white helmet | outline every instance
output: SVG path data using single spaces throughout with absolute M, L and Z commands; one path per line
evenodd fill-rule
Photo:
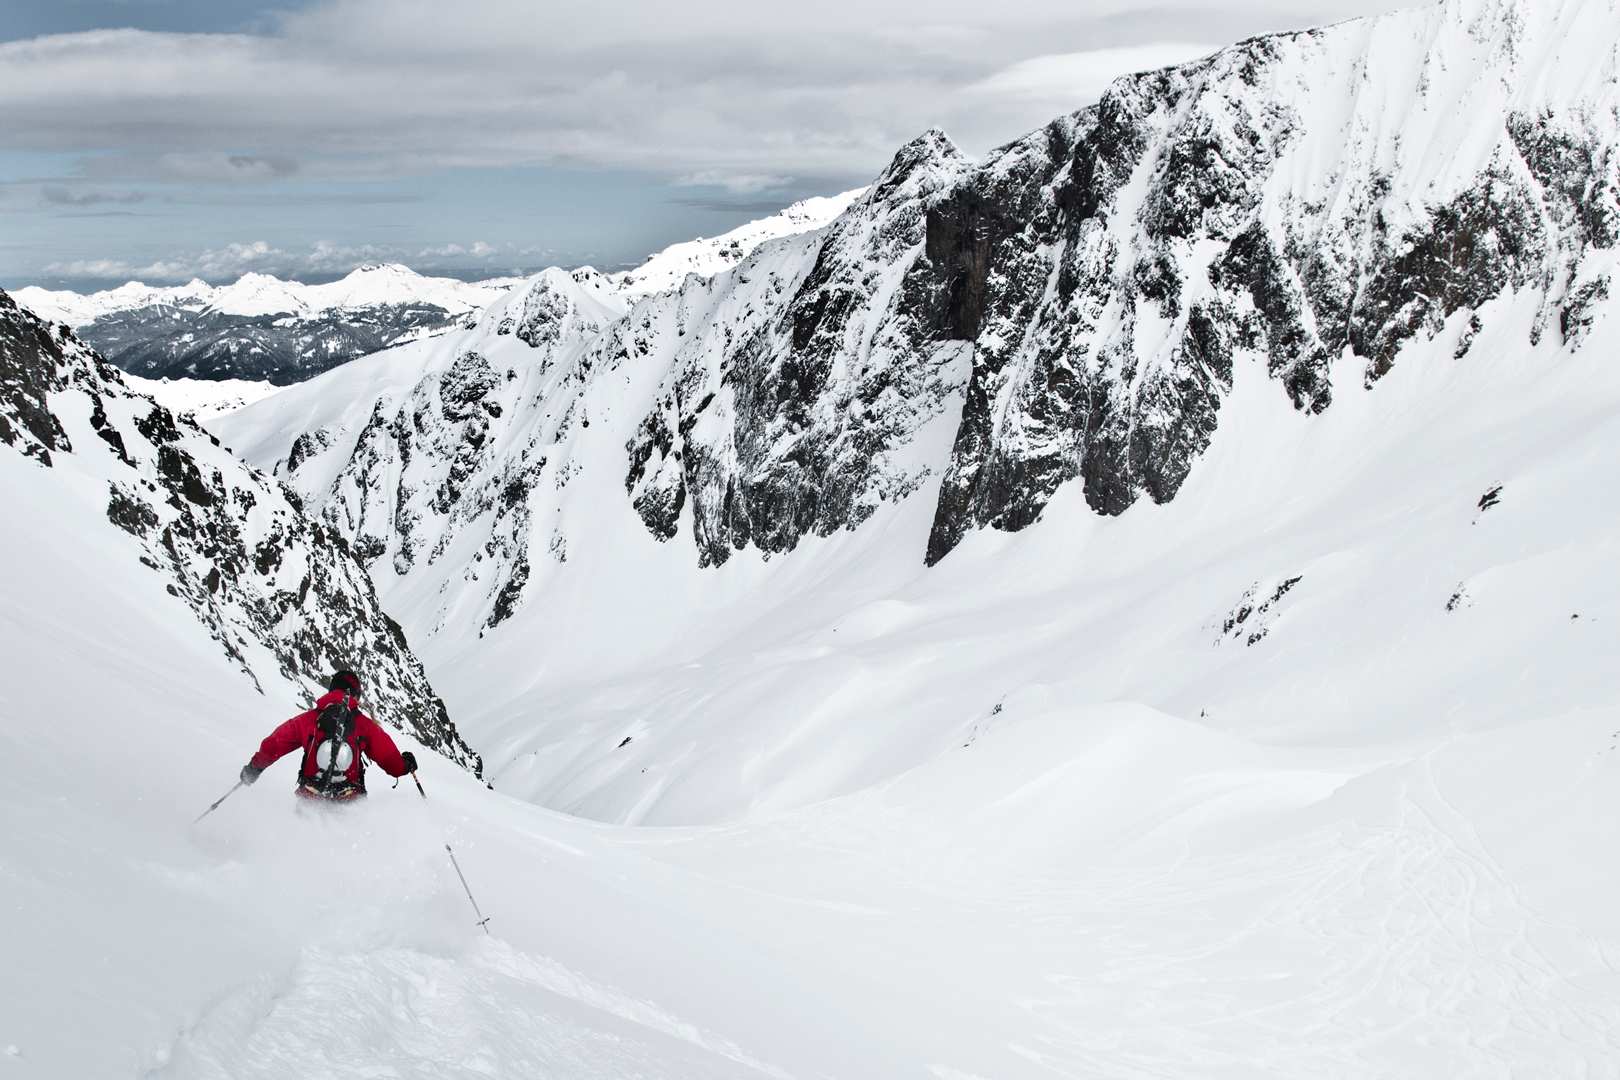
M 346 773 L 354 761 L 354 750 L 347 741 L 338 741 L 328 738 L 319 744 L 313 754 L 317 769 L 324 772 L 330 767 L 333 775 Z

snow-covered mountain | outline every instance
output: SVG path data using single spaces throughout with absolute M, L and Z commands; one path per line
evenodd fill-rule
M 470 283 L 454 279 L 425 277 L 399 264 L 378 264 L 359 268 L 340 281 L 313 286 L 249 272 L 232 284 L 216 287 L 197 279 L 184 286 L 153 287 L 137 282 L 89 295 L 29 286 L 15 292 L 17 302 L 50 322 L 66 324 L 125 371 L 152 379 L 269 381 L 281 385 L 300 381 L 363 355 L 450 329 L 526 279 L 496 278 Z M 834 196 L 809 198 L 718 237 L 678 243 L 651 255 L 636 269 L 598 278 L 597 292 L 615 292 L 627 300 L 677 288 L 691 273 L 705 278 L 736 264 L 762 242 L 820 227 L 840 214 L 862 190 Z
M 126 384 L 138 392 L 152 397 L 177 415 L 190 414 L 193 419 L 204 418 L 235 410 L 278 391 L 278 387 L 268 381 L 176 379 L 144 379 L 126 372 L 123 377 Z
M 480 769 L 478 758 L 461 739 L 398 627 L 379 607 L 370 581 L 343 538 L 306 517 L 296 496 L 234 457 L 216 438 L 126 385 L 120 373 L 63 327 L 44 322 L 0 291 L 0 440 L 43 473 L 19 474 L 14 455 L 7 490 L 28 493 L 10 513 L 33 517 L 47 512 L 65 525 L 56 562 L 65 570 L 81 559 L 111 559 L 126 567 L 128 580 L 151 604 L 184 609 L 260 692 L 312 703 L 332 670 L 345 667 L 366 672 L 367 691 L 379 717 L 469 769 Z
M 357 269 L 339 281 L 316 285 L 281 280 L 271 275 L 249 272 L 230 285 L 211 286 L 198 278 L 183 286 L 153 287 L 133 281 L 115 289 L 85 295 L 66 290 L 54 291 L 32 286 L 14 291 L 14 300 L 48 321 L 82 327 L 112 315 L 151 307 L 247 318 L 277 315 L 306 319 L 335 309 L 350 310 L 414 303 L 437 306 L 456 316 L 476 310 L 511 286 L 513 278 L 470 283 L 455 279 L 425 277 L 399 264 L 374 264 Z
M 275 488 L 178 420 L 179 443 L 141 441 L 145 400 L 96 389 L 137 470 L 121 463 L 84 391 L 13 370 L 0 470 L 18 506 L 0 525 L 0 646 L 9 668 L 0 725 L 0 854 L 14 915 L 0 932 L 0 1061 L 20 1075 L 295 1078 L 335 1075 L 966 1079 L 1605 1076 L 1620 1070 L 1620 925 L 1619 583 L 1610 490 L 1620 462 L 1620 322 L 1612 317 L 1616 9 L 1602 4 L 1451 0 L 1439 7 L 1235 46 L 1208 61 L 1120 81 L 1101 104 L 977 163 L 925 135 L 835 222 L 763 244 L 733 268 L 633 302 L 591 272 L 547 271 L 456 331 L 367 357 L 208 422 L 242 457 L 276 470 L 327 537 L 348 537 L 486 767 L 494 792 L 461 768 L 424 767 L 427 794 L 382 788 L 350 815 L 293 815 L 286 765 L 190 829 L 285 704 L 253 683 L 185 603 L 165 603 L 166 556 L 106 521 L 110 483 L 145 476 L 163 523 L 187 505 L 186 482 L 160 484 L 166 445 L 275 505 Z
M 74 327 L 79 337 L 128 372 L 151 378 L 238 379 L 289 384 L 384 347 L 417 339 L 449 328 L 511 287 L 517 279 L 494 279 L 476 283 L 425 277 L 395 263 L 361 267 L 339 281 L 310 286 L 257 273 L 244 274 L 233 284 L 215 287 L 197 279 L 184 286 L 154 288 L 135 281 L 112 290 L 87 295 L 29 287 L 16 292 L 16 301 L 46 320 Z
M 295 486 L 371 567 L 385 605 L 408 627 L 492 751 L 498 781 L 553 806 L 624 821 L 705 821 L 855 789 L 920 760 L 887 745 L 948 747 L 991 715 L 1008 662 L 999 651 L 930 644 L 915 662 L 950 673 L 881 707 L 837 694 L 840 649 L 824 654 L 843 617 L 884 638 L 913 623 L 908 599 L 886 615 L 853 613 L 871 602 L 986 574 L 1017 593 L 1072 584 L 1075 598 L 1114 598 L 1021 658 L 1009 683 L 1065 687 L 1054 700 L 1123 698 L 1289 738 L 1389 737 L 1433 729 L 1429 698 L 1346 668 L 1330 708 L 1273 692 L 1272 678 L 1311 683 L 1343 620 L 1365 636 L 1356 656 L 1376 655 L 1396 628 L 1456 613 L 1474 576 L 1555 534 L 1521 535 L 1459 563 L 1449 505 L 1469 511 L 1520 470 L 1501 450 L 1515 423 L 1534 429 L 1574 370 L 1596 379 L 1616 241 L 1615 14 L 1604 4 L 1453 0 L 1439 6 L 1238 44 L 1202 61 L 1118 80 L 1099 103 L 973 163 L 936 131 L 904 147 L 873 185 L 824 228 L 763 243 L 733 268 L 627 307 L 590 274 L 553 272 L 487 308 L 475 327 L 365 359 L 216 421 L 230 445 Z M 1527 690 L 1507 686 L 1514 633 L 1484 634 L 1467 657 L 1444 646 L 1462 620 L 1435 627 L 1432 683 L 1497 687 L 1461 710 L 1484 726 L 1546 701 L 1589 702 L 1595 682 L 1558 661 Z M 812 716 L 832 730 L 877 725 L 858 752 L 829 735 L 812 766 L 765 784 L 743 748 L 789 743 Z M 1051 554 L 1027 574 L 973 569 L 916 577 L 970 541 L 980 556 L 1040 521 L 1046 528 L 1015 550 Z M 753 634 L 769 624 L 795 680 L 833 680 L 782 710 L 783 683 L 750 675 Z M 1112 580 L 1138 563 L 1111 547 L 1123 536 L 1164 562 L 1145 580 L 1177 582 L 1177 598 L 1149 599 Z M 1478 415 L 1457 437 L 1467 469 L 1428 445 L 1392 466 L 1389 449 L 1449 425 L 1458 400 Z M 1380 539 L 1364 555 L 1360 519 L 1375 520 L 1455 578 L 1414 591 L 1415 563 Z M 729 690 L 693 699 L 680 690 L 691 662 L 736 668 Z M 1278 645 L 1282 612 L 1318 610 L 1308 648 Z M 1358 588 L 1385 598 L 1376 621 L 1334 605 Z M 1417 536 L 1398 526 L 1404 498 L 1436 509 Z M 1325 499 L 1357 508 L 1335 524 L 1306 525 Z M 645 751 L 611 753 L 644 723 L 661 733 Z M 852 607 L 802 591 L 847 578 Z M 741 740 L 737 758 L 676 750 Z M 1011 633 L 1019 621 L 987 609 L 981 619 Z
M 717 237 L 678 243 L 650 255 L 641 266 L 609 275 L 609 279 L 627 300 L 679 288 L 689 273 L 708 278 L 739 263 L 761 243 L 821 228 L 839 216 L 865 189 L 860 187 L 831 197 L 814 197 L 794 203 L 778 213 L 746 224 Z

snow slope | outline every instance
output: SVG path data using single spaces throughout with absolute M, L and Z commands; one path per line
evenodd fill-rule
M 237 409 L 276 392 L 279 388 L 266 381 L 175 379 L 144 379 L 138 376 L 125 374 L 124 381 L 138 392 L 149 395 L 178 415 L 185 414 L 206 418 Z
M 0 933 L 0 1065 L 13 1075 L 273 1078 L 522 1076 L 1146 1078 L 1603 1076 L 1620 1064 L 1614 847 L 1620 815 L 1613 707 L 1373 749 L 1270 749 L 1135 704 L 1035 712 L 865 792 L 736 825 L 653 829 L 598 824 L 518 802 L 426 757 L 427 799 L 379 784 L 368 806 L 335 818 L 295 813 L 285 761 L 194 827 L 264 732 L 293 706 L 258 696 L 179 606 L 161 606 L 45 469 L 0 447 L 4 483 L 38 511 L 0 530 L 6 564 L 39 570 L 0 581 L 0 645 L 10 673 L 0 744 L 14 775 L 0 792 L 6 921 Z M 494 934 L 481 935 L 442 846 L 450 842 Z
M 1054 485 L 1022 528 L 965 528 L 946 556 L 924 564 L 965 418 L 992 406 L 1002 463 L 1041 465 L 1042 389 L 1064 388 L 1036 352 L 926 334 L 929 214 L 986 176 L 926 136 L 835 223 L 763 244 L 732 268 L 618 310 L 590 273 L 552 273 L 490 306 L 474 327 L 365 358 L 209 422 L 227 445 L 281 477 L 370 567 L 381 603 L 403 624 L 495 787 L 430 758 L 426 800 L 383 786 L 350 817 L 299 817 L 285 763 L 191 828 L 285 707 L 257 696 L 184 604 L 165 604 L 126 536 L 106 524 L 104 479 L 0 449 L 5 489 L 31 509 L 0 524 L 0 581 L 0 648 L 7 674 L 0 745 L 16 779 L 1 790 L 0 875 L 17 916 L 0 931 L 0 1068 L 38 1076 L 774 1076 L 937 1080 L 1604 1077 L 1620 1071 L 1619 724 L 1612 479 L 1620 465 L 1620 320 L 1610 319 L 1607 161 L 1573 204 L 1534 188 L 1527 215 L 1488 230 L 1498 249 L 1534 218 L 1553 277 L 1454 275 L 1478 253 L 1420 231 L 1375 241 L 1367 277 L 1491 292 L 1417 294 L 1380 316 L 1377 348 L 1325 350 L 1296 272 L 1251 242 L 1166 244 L 1192 300 L 1232 302 L 1237 339 L 1213 426 L 1170 497 L 1095 510 L 1092 473 Z M 1455 2 L 1282 43 L 1385 40 L 1389 58 L 1421 56 L 1486 88 L 1606 87 L 1605 5 Z M 796 483 L 755 487 L 768 525 L 820 507 L 785 494 L 839 491 L 847 516 L 736 544 L 740 486 L 792 467 Z M 1141 305 L 1108 309 L 1095 342 L 1143 342 L 1142 361 L 1180 332 Z M 1353 101 L 1393 123 L 1420 88 L 1366 81 Z M 998 181 L 1044 169 L 1035 139 L 998 157 Z M 442 845 L 451 842 L 495 934 L 482 936 Z M 1267 49 L 1252 42 L 1213 64 L 1243 84 L 1243 60 Z M 1208 278 L 1214 266 L 1251 275 L 1234 291 Z M 1280 170 L 1311 184 L 1320 174 L 1295 157 Z
M 750 222 L 721 236 L 678 243 L 650 255 L 640 267 L 610 275 L 610 279 L 624 298 L 631 299 L 680 288 L 689 273 L 708 278 L 737 264 L 763 242 L 819 229 L 835 219 L 869 189 L 861 188 L 826 197 L 814 197 L 794 203 L 777 214 Z
M 797 592 L 779 577 L 779 607 L 745 629 L 754 658 L 697 643 L 679 689 L 716 703 L 748 676 L 776 686 L 768 704 L 788 713 L 831 672 L 851 706 L 885 730 L 835 729 L 799 712 L 797 737 L 752 757 L 757 791 L 797 776 L 796 802 L 826 780 L 828 741 L 848 752 L 877 737 L 923 763 L 864 790 L 731 824 L 661 828 L 598 824 L 497 793 L 424 753 L 427 799 L 377 782 L 371 804 L 336 818 L 295 813 L 286 761 L 193 827 L 264 733 L 297 703 L 260 694 L 99 517 L 103 486 L 61 453 L 53 470 L 0 447 L 4 487 L 32 509 L 0 528 L 0 558 L 31 571 L 0 580 L 0 647 L 8 674 L 0 748 L 10 767 L 0 848 L 9 918 L 0 934 L 0 1042 L 13 1075 L 298 1078 L 333 1076 L 1028 1077 L 1397 1077 L 1602 1076 L 1620 1065 L 1620 923 L 1612 907 L 1620 826 L 1620 710 L 1545 698 L 1481 732 L 1438 698 L 1421 705 L 1436 734 L 1385 746 L 1273 748 L 1138 704 L 1058 705 L 1073 688 L 1027 685 L 950 746 L 899 743 L 886 716 L 908 694 L 937 702 L 948 668 L 979 664 L 1010 685 L 1030 648 L 1069 652 L 1132 626 L 1114 618 L 1077 641 L 1092 577 L 1069 589 L 1030 588 L 1027 573 L 1073 539 L 1044 525 L 963 555 L 978 578 L 859 597 L 848 578 Z M 1570 458 L 1603 468 L 1606 426 L 1528 427 L 1502 500 L 1470 527 L 1460 506 L 1451 531 L 1501 529 L 1528 556 L 1552 506 L 1565 505 L 1556 561 L 1580 564 L 1584 541 L 1554 479 L 1583 480 Z M 1487 572 L 1458 649 L 1513 616 L 1524 663 L 1602 667 L 1578 642 L 1531 629 L 1560 574 L 1534 559 L 1535 588 Z M 1187 579 L 1160 571 L 1128 513 L 1085 545 L 1126 592 L 1163 604 Z M 1276 667 L 1275 647 L 1311 648 L 1303 601 L 1239 659 Z M 672 725 L 647 725 L 621 751 L 654 767 Z M 483 937 L 442 847 L 449 842 L 494 933 Z M 578 609 L 567 627 L 599 649 L 615 630 Z M 1395 671 L 1350 634 L 1334 639 L 1375 677 Z M 1376 499 L 1362 499 L 1356 527 L 1365 538 L 1392 520 Z M 1318 509 L 1277 538 L 1287 548 L 1328 529 Z M 1362 580 L 1339 584 L 1376 609 L 1391 598 Z M 1390 456 L 1408 463 L 1424 442 L 1417 422 Z M 1599 592 L 1587 613 L 1610 625 L 1614 598 Z M 1176 634 L 1149 609 L 1135 633 Z M 1390 501 L 1409 520 L 1421 484 Z M 802 627 L 831 610 L 842 617 L 810 635 Z M 713 737 L 695 756 L 731 754 Z

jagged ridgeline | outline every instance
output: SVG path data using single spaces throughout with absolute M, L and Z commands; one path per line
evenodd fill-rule
M 462 740 L 395 622 L 380 609 L 370 580 L 342 536 L 305 516 L 300 503 L 283 486 L 234 458 L 217 439 L 125 386 L 117 369 L 79 341 L 68 327 L 46 324 L 0 291 L 0 441 L 46 468 L 60 465 L 55 456 L 73 455 L 86 472 L 107 481 L 107 528 L 123 529 L 140 543 L 139 561 L 165 581 L 168 593 L 189 607 L 229 657 L 256 684 L 267 663 L 305 691 L 310 702 L 334 668 L 351 667 L 364 673 L 368 703 L 378 717 L 480 775 L 483 762 Z
M 1059 487 L 1078 482 L 1095 512 L 1117 516 L 1144 496 L 1161 503 L 1177 497 L 1238 393 L 1268 394 L 1310 422 L 1350 391 L 1370 393 L 1409 356 L 1465 363 L 1480 337 L 1575 349 L 1606 308 L 1620 227 L 1615 71 L 1620 9 L 1601 3 L 1451 0 L 1434 6 L 1241 43 L 1196 62 L 1118 79 L 1097 103 L 972 162 L 937 130 L 904 145 L 873 185 L 828 226 L 762 244 L 727 270 L 651 297 L 624 296 L 593 272 L 552 270 L 486 308 L 476 327 L 441 338 L 444 357 L 423 365 L 399 351 L 408 393 L 350 379 L 369 415 L 302 406 L 324 418 L 274 463 L 373 566 L 431 579 L 436 560 L 475 564 L 443 594 L 440 620 L 469 617 L 454 596 L 475 586 L 478 624 L 491 628 L 518 609 L 527 584 L 557 570 L 584 529 L 562 506 L 568 492 L 599 483 L 583 462 L 613 462 L 614 484 L 655 539 L 694 544 L 700 566 L 721 565 L 736 551 L 790 552 L 804 537 L 857 528 L 883 504 L 938 490 L 930 535 L 917 557 L 935 564 L 975 528 L 1022 529 L 1038 519 Z
M 871 192 L 806 249 L 786 302 L 754 304 L 767 314 L 724 326 L 725 346 L 685 346 L 658 405 L 632 443 L 628 487 L 649 530 L 666 537 L 689 504 L 702 561 L 723 562 L 729 548 L 791 549 L 802 535 L 858 525 L 877 500 L 915 485 L 883 463 L 943 398 L 960 390 L 963 406 L 925 558 L 937 562 L 975 526 L 1017 530 L 1035 521 L 1058 486 L 1079 478 L 1095 511 L 1117 515 L 1142 496 L 1171 500 L 1215 432 L 1239 362 L 1256 359 L 1298 410 L 1319 414 L 1333 402 L 1330 374 L 1347 355 L 1366 386 L 1389 372 L 1406 342 L 1452 333 L 1464 355 L 1494 298 L 1528 288 L 1544 300 L 1534 339 L 1549 328 L 1573 347 L 1606 295 L 1618 221 L 1614 55 L 1620 20 L 1606 5 L 1455 0 L 1426 9 L 1248 41 L 1198 62 L 1118 79 L 1098 102 L 970 165 L 938 131 L 905 147 Z M 744 268 L 716 285 L 753 302 L 759 291 Z M 972 347 L 964 379 L 950 366 L 956 341 Z

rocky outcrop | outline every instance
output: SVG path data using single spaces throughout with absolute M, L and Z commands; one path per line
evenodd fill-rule
M 0 291 L 0 369 L 0 441 L 47 466 L 51 466 L 51 451 L 71 452 L 72 446 L 58 418 L 50 409 L 48 395 L 63 388 L 65 380 L 59 364 L 64 348 L 76 343 L 70 327 L 51 326 L 21 310 L 9 296 Z
M 274 468 L 295 485 L 306 462 L 333 447 L 346 455 L 332 489 L 313 493 L 323 520 L 336 534 L 349 537 L 356 556 L 368 568 L 408 575 L 416 564 L 435 565 L 474 522 L 483 525 L 481 540 L 467 545 L 465 576 L 469 582 L 486 582 L 483 619 L 488 628 L 500 624 L 516 610 L 528 572 L 530 513 L 527 497 L 547 467 L 547 455 L 533 450 L 533 439 L 510 430 L 520 394 L 514 371 L 497 371 L 483 354 L 471 348 L 459 355 L 447 370 L 426 376 L 402 400 L 378 400 L 352 444 L 323 431 L 301 434 L 288 457 Z M 506 457 L 502 453 L 515 437 L 530 442 Z
M 190 609 L 227 654 L 257 686 L 265 664 L 307 690 L 311 703 L 335 668 L 351 668 L 364 674 L 366 698 L 375 715 L 478 774 L 482 761 L 462 740 L 398 626 L 379 606 L 371 581 L 342 533 L 306 516 L 298 499 L 273 480 L 238 461 L 214 437 L 125 386 L 118 371 L 63 327 L 50 327 L 0 292 L 0 440 L 44 466 L 52 465 L 51 452 L 76 455 L 88 470 L 106 476 L 108 527 L 120 528 L 140 543 L 140 562 L 165 580 L 167 591 Z M 67 427 L 95 432 L 88 444 L 70 446 L 65 431 Z
M 512 334 L 533 348 L 547 350 L 546 363 L 557 347 L 592 338 L 624 313 L 626 306 L 611 281 L 589 266 L 568 272 L 552 267 L 531 280 L 517 301 L 506 305 L 494 325 L 497 335 Z
M 663 540 L 675 536 L 682 513 L 689 515 L 701 565 L 716 565 L 747 545 L 772 554 L 792 550 L 803 536 L 856 527 L 884 500 L 902 498 L 918 487 L 927 469 L 899 463 L 889 456 L 946 407 L 961 385 L 964 350 L 930 333 L 936 300 L 924 251 L 928 203 L 948 189 L 968 162 L 941 132 L 930 132 L 903 148 L 869 191 L 829 228 L 791 246 L 768 245 L 736 271 L 681 292 L 676 320 L 681 343 L 655 402 L 628 444 L 627 491 L 648 529 Z

